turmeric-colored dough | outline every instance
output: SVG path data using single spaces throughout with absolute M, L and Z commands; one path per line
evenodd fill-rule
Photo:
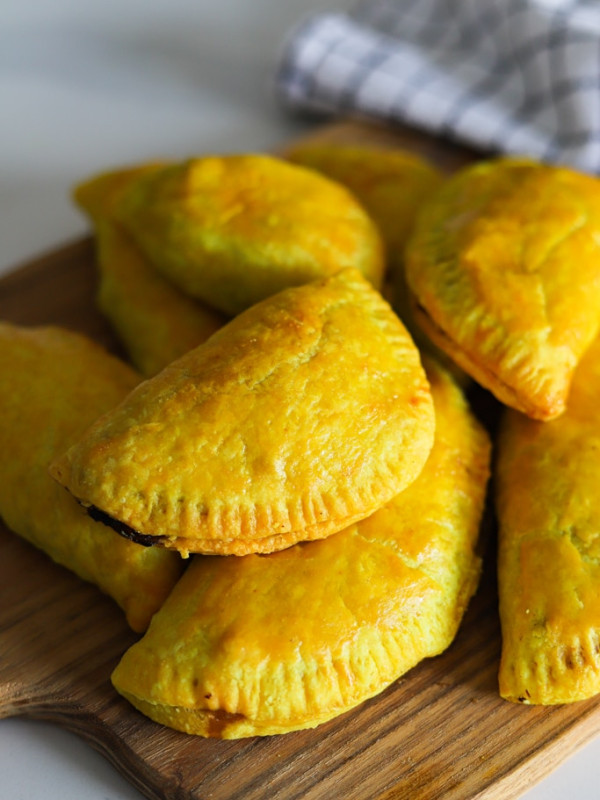
M 8 527 L 84 579 L 97 585 L 124 609 L 130 626 L 138 632 L 145 629 L 153 613 L 159 608 L 180 574 L 182 561 L 175 554 L 159 550 L 148 550 L 124 539 L 103 525 L 93 521 L 71 496 L 48 475 L 48 465 L 52 458 L 67 447 L 102 413 L 112 408 L 138 383 L 139 378 L 132 370 L 80 335 L 52 327 L 28 329 L 0 322 L 0 514 Z
M 442 183 L 443 175 L 422 157 L 402 149 L 357 142 L 320 141 L 310 137 L 288 148 L 284 155 L 292 162 L 317 171 L 347 187 L 365 208 L 377 226 L 385 247 L 387 265 L 385 295 L 397 312 L 420 348 L 426 348 L 441 360 L 448 358 L 436 348 L 414 320 L 405 280 L 404 253 L 407 241 L 412 231 L 417 213 L 423 204 Z M 455 365 L 448 359 L 448 368 L 456 369 Z
M 186 732 L 210 737 L 233 738 L 273 734 L 313 727 L 352 708 L 382 690 L 425 657 L 437 655 L 451 643 L 478 580 L 480 563 L 475 551 L 488 474 L 489 446 L 487 435 L 470 414 L 460 391 L 447 374 L 432 365 L 430 371 L 437 422 L 435 444 L 422 473 L 411 486 L 372 516 L 323 541 L 300 544 L 278 554 L 238 558 L 196 557 L 145 636 L 125 654 L 111 677 L 116 689 L 141 711 L 160 723 Z
M 131 238 L 114 219 L 114 209 L 126 187 L 141 176 L 160 169 L 164 164 L 150 163 L 100 174 L 78 185 L 74 191 L 74 200 L 94 224 L 96 239 L 96 257 L 99 275 L 98 307 L 108 319 L 134 366 L 146 377 L 154 375 L 173 360 L 204 341 L 226 321 L 223 315 L 186 295 L 159 274 L 148 261 Z
M 416 347 L 396 315 L 357 270 L 344 270 L 335 276 L 281 292 L 241 314 L 201 345 L 134 390 L 124 403 L 97 423 L 52 468 L 52 474 L 82 502 L 115 521 L 116 528 L 137 539 L 181 551 L 240 555 L 281 549 L 302 540 L 326 537 L 376 510 L 418 477 L 433 443 L 434 417 L 431 396 Z
M 223 315 L 188 297 L 167 281 L 150 265 L 132 240 L 117 223 L 107 219 L 98 223 L 96 231 L 97 258 L 100 277 L 98 296 L 98 306 L 110 321 L 134 366 L 146 377 L 154 375 L 174 360 L 204 341 L 226 322 Z
M 470 166 L 446 182 L 424 209 L 407 250 L 407 280 L 414 297 L 416 318 L 431 338 L 467 372 L 504 403 L 536 419 L 546 420 L 559 416 L 565 409 L 572 373 L 583 354 L 600 329 L 600 183 L 598 179 L 566 169 L 518 159 L 501 159 Z
M 76 185 L 73 191 L 73 199 L 76 205 L 88 216 L 92 223 L 96 224 L 103 220 L 114 217 L 114 209 L 119 202 L 121 194 L 133 182 L 142 176 L 154 172 L 167 166 L 166 162 L 156 161 L 119 168 L 99 173 Z
M 398 270 L 402 265 L 405 245 L 413 226 L 417 211 L 424 202 L 442 182 L 442 177 L 438 170 L 419 156 L 404 150 L 387 148 L 358 143 L 322 142 L 310 140 L 295 144 L 285 152 L 286 158 L 299 165 L 316 170 L 348 188 L 365 208 L 379 228 L 386 248 L 387 263 Z
M 496 476 L 499 525 L 499 554 L 498 575 L 503 643 L 499 677 L 501 695 L 508 700 L 530 704 L 556 704 L 582 700 L 600 692 L 600 421 L 600 340 L 594 341 L 575 373 L 567 410 L 561 418 L 548 423 L 536 422 L 510 410 L 505 416 L 499 438 Z
M 327 276 L 347 267 L 358 268 L 376 288 L 380 287 L 384 269 L 383 247 L 376 227 L 364 210 L 344 187 L 311 171 L 265 155 L 234 155 L 197 158 L 148 172 L 131 183 L 120 196 L 114 213 L 155 268 L 186 293 L 229 315 L 233 315 L 284 288 Z

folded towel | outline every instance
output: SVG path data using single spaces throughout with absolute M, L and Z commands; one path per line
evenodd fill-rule
M 366 0 L 347 14 L 336 13 L 313 16 L 292 31 L 283 48 L 277 79 L 279 92 L 292 107 L 341 114 L 359 113 L 383 120 L 403 122 L 466 143 L 483 151 L 527 155 L 593 172 L 600 172 L 600 2 L 592 0 Z

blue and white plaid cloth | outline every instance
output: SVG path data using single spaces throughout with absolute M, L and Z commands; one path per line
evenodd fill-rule
M 313 16 L 292 31 L 283 49 L 277 79 L 279 92 L 294 107 L 338 114 L 358 113 L 380 119 L 401 122 L 461 141 L 482 150 L 527 155 L 593 172 L 600 172 L 600 0 L 369 0 L 348 12 Z

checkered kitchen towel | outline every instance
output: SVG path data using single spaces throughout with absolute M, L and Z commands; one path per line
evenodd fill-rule
M 293 107 L 342 114 L 357 112 L 381 119 L 399 121 L 456 139 L 486 151 L 521 154 L 570 165 L 591 172 L 600 172 L 600 0 L 382 0 L 365 0 L 347 14 L 335 13 L 311 17 L 291 33 L 283 49 L 277 80 L 280 93 Z

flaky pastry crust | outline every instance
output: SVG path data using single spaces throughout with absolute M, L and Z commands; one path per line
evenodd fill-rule
M 496 472 L 496 503 L 499 522 L 499 552 L 498 575 L 503 644 L 499 676 L 500 694 L 508 700 L 529 704 L 558 704 L 584 699 L 600 692 L 600 496 L 597 489 L 600 476 L 600 410 L 597 403 L 600 390 L 600 339 L 589 348 L 575 374 L 567 411 L 559 419 L 546 423 L 533 421 L 513 411 L 506 412 L 499 436 Z
M 480 561 L 475 551 L 489 470 L 489 438 L 470 413 L 461 392 L 447 374 L 431 363 L 429 369 L 437 420 L 435 444 L 421 474 L 414 483 L 374 515 L 323 541 L 299 544 L 280 553 L 240 558 L 196 557 L 143 639 L 125 654 L 112 676 L 113 685 L 139 710 L 162 724 L 200 736 L 231 738 L 274 734 L 313 727 L 346 711 L 379 692 L 422 659 L 440 653 L 451 643 L 479 579 Z
M 384 268 L 383 246 L 375 224 L 345 187 L 306 169 L 266 155 L 233 155 L 196 158 L 143 175 L 124 191 L 114 213 L 148 259 L 162 274 L 186 293 L 229 315 L 233 315 L 286 287 L 305 283 L 349 267 L 359 269 L 377 289 L 381 284 Z
M 416 346 L 391 308 L 356 270 L 346 270 L 328 279 L 286 290 L 241 314 L 203 344 L 133 391 L 119 407 L 99 420 L 52 468 L 52 474 L 80 500 L 124 524 L 125 535 L 140 534 L 181 552 L 235 553 L 264 552 L 305 539 L 322 538 L 373 512 L 413 481 L 420 472 L 431 448 L 435 423 L 430 392 Z
M 597 179 L 565 169 L 517 159 L 501 159 L 470 166 L 446 182 L 424 210 L 407 250 L 406 264 L 408 285 L 415 298 L 416 317 L 432 340 L 503 403 L 544 421 L 564 412 L 572 374 L 579 360 L 600 329 L 600 185 Z

